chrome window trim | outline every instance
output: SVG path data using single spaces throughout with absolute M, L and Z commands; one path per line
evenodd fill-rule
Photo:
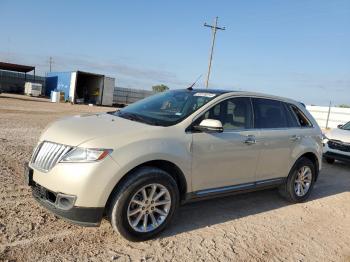
M 225 100 L 235 98 L 246 98 L 250 99 L 251 103 L 253 122 L 253 127 L 248 129 L 224 129 L 222 133 L 231 132 L 229 133 L 236 132 L 254 131 L 259 130 L 277 130 L 284 131 L 282 130 L 300 129 L 304 129 L 315 128 L 315 127 L 308 117 L 306 117 L 302 110 L 296 105 L 288 101 L 285 101 L 281 99 L 271 98 L 267 96 L 257 96 L 237 95 L 233 94 L 230 96 L 219 99 L 213 104 L 205 108 L 201 108 L 203 110 L 193 117 L 191 124 L 186 128 L 185 127 L 185 132 L 193 134 L 194 133 L 191 129 L 192 126 L 195 121 L 209 110 Z M 259 98 L 272 100 L 277 101 L 283 103 L 288 106 L 295 106 L 299 109 L 309 122 L 310 122 L 311 126 L 307 127 L 303 127 L 299 125 L 298 127 L 294 127 L 272 128 L 255 128 L 254 125 L 254 121 L 255 117 L 254 112 L 254 108 L 252 98 Z M 293 110 L 291 110 L 293 114 L 295 114 Z M 297 122 L 299 123 L 298 119 L 296 118 Z M 220 96 L 216 97 L 219 98 Z

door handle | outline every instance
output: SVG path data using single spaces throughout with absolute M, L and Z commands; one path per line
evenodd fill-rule
M 300 140 L 301 138 L 301 136 L 294 135 L 290 137 L 290 141 L 295 142 Z
M 249 145 L 256 144 L 256 140 L 255 136 L 251 135 L 248 135 L 244 141 L 245 144 Z

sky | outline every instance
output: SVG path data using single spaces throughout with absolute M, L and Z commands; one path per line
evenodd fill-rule
M 187 0 L 169 1 L 90 1 L 86 0 L 34 1 L 0 0 L 0 61 L 36 65 L 38 74 L 43 75 L 49 71 L 49 56 L 53 57 L 53 71 L 66 71 L 79 70 L 99 73 L 115 77 L 117 86 L 150 90 L 152 85 L 164 84 L 173 89 L 187 87 L 201 75 L 196 87 L 204 87 L 207 71 L 211 37 L 210 29 L 202 25 L 206 22 L 213 23 L 215 17 L 219 16 L 219 26 L 226 26 L 226 31 L 217 31 L 209 88 L 215 88 L 253 91 L 288 97 L 310 104 L 327 105 L 331 100 L 333 105 L 350 104 L 350 0 L 265 0 L 191 1 Z

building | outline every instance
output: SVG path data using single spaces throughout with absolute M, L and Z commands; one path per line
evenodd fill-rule
M 23 94 L 24 88 L 26 82 L 30 82 L 42 84 L 43 88 L 45 87 L 45 77 L 35 75 L 35 68 L 34 66 L 15 64 L 3 62 L 0 62 L 0 88 L 3 92 L 12 93 L 18 93 Z M 33 74 L 27 74 L 30 72 L 34 72 Z
M 80 71 L 54 72 L 47 73 L 45 77 L 35 75 L 35 67 L 31 66 L 0 62 L 0 91 L 8 93 L 15 93 L 24 94 L 24 87 L 26 82 L 38 83 L 42 85 L 42 95 L 50 97 L 52 91 L 59 91 L 64 93 L 64 100 L 79 104 L 92 104 L 110 106 L 114 105 L 121 106 L 127 105 L 154 94 L 153 91 L 138 89 L 117 87 L 115 84 L 115 78 L 105 76 L 105 75 Z M 29 74 L 29 72 L 33 72 L 34 74 Z
M 72 71 L 68 72 L 53 72 L 47 73 L 46 80 L 46 90 L 45 95 L 50 96 L 51 91 L 57 91 L 64 92 L 65 100 L 74 103 L 91 104 L 111 106 L 113 105 L 113 94 L 115 83 L 115 79 L 104 75 L 80 71 Z

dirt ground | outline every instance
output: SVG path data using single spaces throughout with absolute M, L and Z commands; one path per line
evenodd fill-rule
M 281 260 L 285 261 L 350 261 L 350 166 L 338 162 L 331 166 L 325 163 L 310 200 L 306 203 L 291 205 L 280 198 L 275 190 L 271 190 L 189 204 L 181 207 L 171 226 L 157 239 L 139 243 L 128 242 L 114 232 L 107 221 L 103 221 L 100 228 L 85 228 L 70 224 L 56 217 L 39 206 L 31 196 L 30 189 L 22 183 L 23 165 L 29 158 L 41 132 L 48 123 L 60 117 L 86 112 L 110 111 L 110 108 L 63 104 L 53 104 L 44 99 L 29 99 L 23 96 L 0 94 L 0 261 L 158 261 L 208 261 L 212 260 L 259 261 Z

